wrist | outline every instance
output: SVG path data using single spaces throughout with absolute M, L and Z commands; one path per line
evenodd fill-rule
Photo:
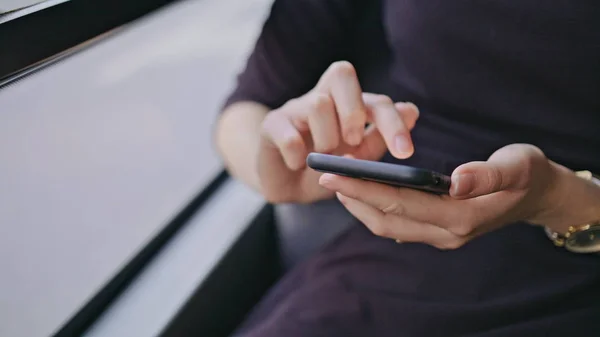
M 238 179 L 255 190 L 260 192 L 260 185 L 257 170 L 257 160 L 261 140 L 260 131 L 262 122 L 267 114 L 269 109 L 259 104 L 250 102 L 241 102 L 239 103 L 234 103 L 223 111 L 216 125 L 215 135 L 216 147 L 230 175 Z
M 546 195 L 542 198 L 543 202 L 542 208 L 544 211 L 533 221 L 535 224 L 542 225 L 550 230 L 560 234 L 564 234 L 568 232 L 570 227 L 593 223 L 600 221 L 600 187 L 588 179 L 584 179 L 574 172 L 556 163 L 552 163 L 553 177 L 548 187 Z

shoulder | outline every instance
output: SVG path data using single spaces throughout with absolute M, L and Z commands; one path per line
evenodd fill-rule
M 243 100 L 257 102 L 272 108 L 277 108 L 288 100 L 302 95 L 312 88 L 329 65 L 335 61 L 350 58 L 350 46 L 355 33 L 356 22 L 364 15 L 363 8 L 371 3 L 365 0 L 275 0 L 243 71 L 239 74 L 236 88 L 225 105 Z

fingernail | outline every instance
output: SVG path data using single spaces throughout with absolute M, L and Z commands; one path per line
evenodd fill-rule
M 319 183 L 321 186 L 328 187 L 332 185 L 333 179 L 336 177 L 332 174 L 326 173 L 322 175 L 321 176 L 319 179 Z
M 466 196 L 470 194 L 474 190 L 475 186 L 475 178 L 474 174 L 470 173 L 463 174 L 453 175 L 451 179 L 451 194 L 454 196 Z
M 406 135 L 399 135 L 397 136 L 396 136 L 394 141 L 395 143 L 396 151 L 401 154 L 405 155 L 409 155 L 413 153 L 413 148 L 411 142 Z
M 360 131 L 356 130 L 352 130 L 347 133 L 346 138 L 348 145 L 355 146 L 360 144 L 362 139 L 362 134 Z

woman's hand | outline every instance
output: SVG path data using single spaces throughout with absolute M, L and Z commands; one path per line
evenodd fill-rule
M 504 147 L 496 152 L 485 162 L 473 162 L 462 165 L 453 172 L 450 195 L 439 196 L 406 188 L 397 188 L 381 184 L 328 174 L 323 175 L 320 179 L 320 184 L 329 190 L 337 192 L 338 198 L 353 215 L 367 226 L 374 234 L 404 242 L 422 242 L 443 249 L 455 249 L 479 235 L 516 221 L 526 221 L 536 224 L 547 224 L 560 217 L 561 205 L 565 203 L 564 196 L 568 196 L 564 181 L 570 179 L 579 179 L 571 172 L 547 159 L 540 149 L 530 145 L 516 144 Z
M 291 202 L 310 202 L 333 197 L 333 193 L 317 184 L 320 174 L 306 167 L 305 161 L 309 152 L 331 153 L 340 155 L 349 154 L 361 159 L 378 160 L 389 150 L 396 158 L 406 158 L 412 155 L 414 149 L 410 135 L 410 131 L 414 126 L 418 117 L 418 109 L 411 103 L 395 103 L 387 96 L 362 92 L 355 70 L 349 62 L 338 62 L 331 65 L 311 91 L 301 97 L 292 100 L 267 115 L 262 124 L 262 139 L 258 155 L 257 168 L 261 193 L 272 203 Z M 365 129 L 366 123 L 370 123 L 369 127 Z

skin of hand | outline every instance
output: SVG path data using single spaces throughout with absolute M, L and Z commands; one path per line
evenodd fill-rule
M 281 107 L 268 113 L 261 125 L 261 139 L 258 154 L 257 169 L 261 194 L 271 203 L 283 203 L 287 202 L 306 203 L 334 197 L 334 192 L 320 186 L 318 181 L 321 174 L 307 167 L 305 161 L 310 151 L 340 155 L 349 154 L 357 158 L 368 160 L 379 160 L 388 150 L 399 159 L 410 157 L 413 153 L 414 149 L 410 133 L 418 118 L 419 112 L 415 105 L 408 103 L 395 103 L 387 96 L 368 93 L 363 93 L 355 70 L 351 64 L 343 60 L 332 64 L 324 73 L 314 88 L 305 95 L 289 101 Z
M 578 177 L 571 171 L 549 160 L 539 148 L 525 144 L 512 144 L 499 149 L 486 162 L 470 162 L 457 167 L 452 175 L 450 195 L 436 195 L 406 188 L 401 188 L 329 174 L 321 175 L 320 184 L 333 192 L 347 209 L 376 235 L 404 242 L 418 242 L 428 244 L 443 250 L 459 248 L 474 238 L 507 224 L 523 221 L 539 225 L 546 225 L 556 231 L 563 233 L 576 221 L 599 221 L 600 188 Z

